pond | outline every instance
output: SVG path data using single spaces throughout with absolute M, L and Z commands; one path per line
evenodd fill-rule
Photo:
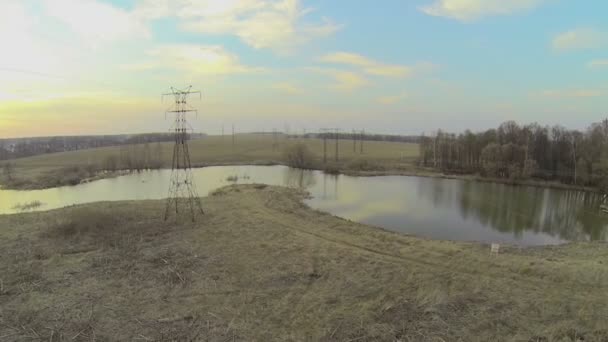
M 226 179 L 231 175 L 238 178 L 237 183 L 260 183 L 305 188 L 313 197 L 305 202 L 312 207 L 341 217 L 398 232 L 437 239 L 506 243 L 520 245 L 539 245 L 556 244 L 573 241 L 607 240 L 608 216 L 599 212 L 599 199 L 597 195 L 583 192 L 448 179 L 400 176 L 358 177 L 325 174 L 319 171 L 294 169 L 283 166 L 219 166 L 194 169 L 193 173 L 199 194 L 203 197 L 215 189 L 232 183 Z M 59 208 L 69 205 L 99 201 L 158 199 L 166 197 L 169 184 L 170 169 L 136 173 L 74 186 L 28 191 L 0 190 L 0 214 Z M 42 205 L 27 205 L 39 201 Z

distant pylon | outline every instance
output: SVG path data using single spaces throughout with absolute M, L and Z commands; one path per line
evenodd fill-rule
M 166 204 L 164 219 L 167 220 L 171 211 L 175 210 L 176 220 L 180 215 L 180 204 L 185 204 L 190 210 L 192 222 L 195 220 L 196 211 L 204 213 L 193 179 L 188 144 L 189 134 L 187 132 L 192 130 L 187 121 L 187 113 L 192 112 L 198 112 L 187 104 L 187 97 L 191 94 L 198 93 L 200 98 L 201 91 L 191 91 L 192 85 L 187 88 L 182 90 L 171 87 L 171 92 L 163 94 L 163 96 L 173 96 L 175 100 L 175 104 L 166 113 L 170 113 L 175 115 L 175 119 L 174 124 L 171 130 L 174 132 L 174 145 L 172 161 L 172 168 L 170 184 L 168 196 Z

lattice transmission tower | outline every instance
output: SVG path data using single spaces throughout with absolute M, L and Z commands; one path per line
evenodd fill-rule
M 192 91 L 192 85 L 184 89 L 178 89 L 171 87 L 171 92 L 163 94 L 163 98 L 166 96 L 173 96 L 175 101 L 174 105 L 166 111 L 165 115 L 170 114 L 174 114 L 174 123 L 171 130 L 174 134 L 174 144 L 172 162 L 172 169 L 169 189 L 164 218 L 166 221 L 169 217 L 171 212 L 175 211 L 176 217 L 176 221 L 180 214 L 180 206 L 185 206 L 190 212 L 193 222 L 197 212 L 204 213 L 193 179 L 188 143 L 189 137 L 189 132 L 193 131 L 187 120 L 187 114 L 192 112 L 197 113 L 197 110 L 191 107 L 187 103 L 187 99 L 190 94 L 199 94 L 199 99 L 201 96 L 201 91 Z

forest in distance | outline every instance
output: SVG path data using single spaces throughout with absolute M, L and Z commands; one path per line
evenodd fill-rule
M 543 126 L 537 123 L 521 125 L 513 121 L 507 121 L 495 128 L 475 133 L 469 130 L 459 134 L 450 133 L 439 130 L 431 136 L 422 136 L 420 140 L 420 148 L 419 165 L 450 173 L 472 174 L 476 173 L 486 177 L 516 180 L 533 179 L 558 181 L 569 184 L 597 187 L 603 190 L 608 190 L 608 171 L 606 147 L 608 147 L 608 118 L 600 122 L 592 123 L 585 131 L 571 130 L 559 125 L 551 126 Z
M 50 153 L 62 152 L 101 147 L 125 145 L 172 141 L 174 138 L 170 133 L 145 133 L 143 134 L 123 135 L 119 134 L 115 135 L 71 136 L 38 137 L 7 139 L 0 139 L 0 160 L 6 160 Z

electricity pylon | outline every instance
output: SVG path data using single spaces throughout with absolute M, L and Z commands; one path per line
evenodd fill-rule
M 171 92 L 163 94 L 163 96 L 173 96 L 175 101 L 174 105 L 170 109 L 166 111 L 165 116 L 169 113 L 175 115 L 174 124 L 171 130 L 174 132 L 174 144 L 170 185 L 165 211 L 164 219 L 167 220 L 171 211 L 175 210 L 176 221 L 180 214 L 180 203 L 186 205 L 190 210 L 192 221 L 194 221 L 196 212 L 204 213 L 193 179 L 188 144 L 189 136 L 188 131 L 193 131 L 187 120 L 187 114 L 191 112 L 197 112 L 197 110 L 190 107 L 187 103 L 187 97 L 191 94 L 198 93 L 200 99 L 201 91 L 191 91 L 192 85 L 187 88 L 182 90 L 171 87 Z

